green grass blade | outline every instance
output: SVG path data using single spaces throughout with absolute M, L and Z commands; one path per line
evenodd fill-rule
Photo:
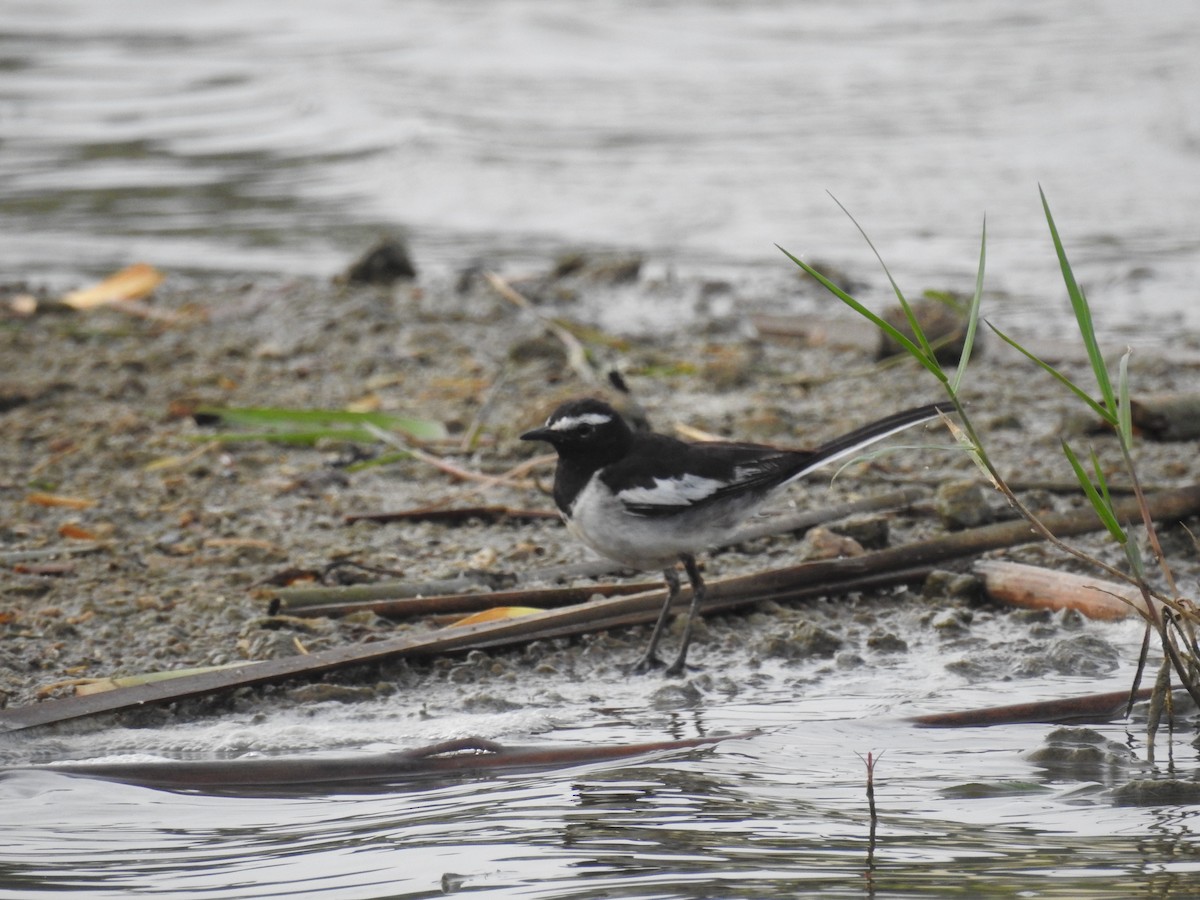
M 1075 278 L 1050 210 L 1044 191 L 1039 187 L 1039 193 L 1066 287 L 1076 318 L 1079 330 L 1090 360 L 1104 403 L 1111 409 L 1116 410 L 1116 400 L 1105 363 L 1097 341 L 1089 305 Z
M 1118 432 L 1126 448 L 1131 448 L 1133 443 L 1132 420 L 1132 411 L 1130 395 L 1128 366 L 1132 351 L 1130 348 L 1122 356 L 1119 364 L 1118 381 L 1118 401 L 1117 410 Z
M 1146 577 L 1146 569 L 1139 545 L 1137 541 L 1126 541 L 1123 546 L 1131 571 L 1137 579 L 1144 581 Z
M 311 446 L 324 439 L 362 443 L 374 443 L 378 441 L 378 435 L 363 428 L 320 428 L 314 429 L 221 432 L 210 435 L 194 435 L 190 439 L 199 442 L 214 441 L 221 444 L 247 443 L 259 441 L 280 444 L 302 446 Z
M 989 328 L 1002 340 L 1021 353 L 1055 378 L 1085 402 L 1105 421 L 1112 425 L 1116 425 L 1116 415 L 1115 411 L 1098 402 L 1085 391 L 1054 367 L 1042 360 L 1035 354 L 1025 348 L 988 321 Z
M 1127 540 L 1126 534 L 1099 492 L 1088 476 L 1078 458 L 1064 439 L 1062 446 L 1064 452 L 1074 471 L 1079 482 L 1094 510 L 1114 539 L 1124 545 Z
M 360 461 L 349 465 L 344 468 L 347 473 L 354 473 L 377 467 L 389 465 L 396 462 L 406 460 L 413 458 L 412 453 L 401 451 L 397 451 L 390 453 L 381 455 L 372 459 Z
M 298 409 L 263 407 L 207 407 L 197 407 L 196 414 L 212 416 L 229 425 L 282 432 L 312 431 L 318 429 L 331 429 L 338 426 L 360 427 L 367 424 L 386 429 L 401 431 L 419 440 L 436 440 L 446 437 L 445 426 L 440 422 L 380 412 L 356 412 L 332 409 Z M 363 440 L 356 436 L 353 440 Z
M 934 358 L 908 337 L 843 290 L 815 269 L 777 244 L 778 249 L 794 263 L 845 304 L 890 336 L 912 356 L 941 381 L 946 384 L 948 378 Z
M 967 328 L 957 369 L 949 387 L 951 395 L 957 395 L 968 365 L 976 335 L 981 305 L 985 271 L 986 255 L 987 224 L 985 215 L 982 228 L 980 254 L 975 287 L 967 319 Z
M 1107 508 L 1112 509 L 1112 499 L 1103 470 L 1099 458 L 1094 449 L 1090 450 L 1090 459 L 1095 477 L 1095 482 Z
M 937 365 L 935 353 L 917 318 L 886 263 L 864 229 L 850 212 L 831 192 L 831 198 L 851 221 L 875 256 L 889 281 L 916 339 L 928 360 L 933 360 Z M 942 382 L 948 381 L 943 372 Z

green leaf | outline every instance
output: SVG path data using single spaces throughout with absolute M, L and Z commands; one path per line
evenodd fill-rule
M 1035 354 L 1025 348 L 988 321 L 988 326 L 998 337 L 1031 360 L 1074 393 L 1085 402 L 1105 421 L 1112 425 L 1116 425 L 1116 412 L 1111 408 L 1107 408 L 1102 404 L 1098 402 L 1085 391 L 1054 367 L 1042 360 Z
M 1102 495 L 1106 507 L 1111 510 L 1113 505 L 1111 496 L 1103 470 L 1098 456 L 1093 447 L 1090 451 L 1090 458 L 1096 479 L 1096 484 Z
M 1104 403 L 1112 410 L 1116 410 L 1116 400 L 1105 363 L 1096 338 L 1089 305 L 1075 278 L 1050 210 L 1044 191 L 1039 185 L 1039 192 L 1066 287 L 1076 318 L 1078 327 L 1096 378 Z
M 796 265 L 812 277 L 844 303 L 890 336 L 912 356 L 941 381 L 946 384 L 948 378 L 934 358 L 892 325 L 870 310 L 815 269 L 780 246 L 775 246 Z
M 940 366 L 937 362 L 935 353 L 917 318 L 892 275 L 888 266 L 864 229 L 849 211 L 831 192 L 830 196 L 855 226 L 875 256 L 889 281 L 917 341 L 927 359 L 933 361 L 940 371 Z M 943 373 L 939 377 L 944 383 L 948 380 Z
M 440 422 L 379 412 L 356 412 L 332 409 L 304 409 L 257 407 L 198 407 L 196 414 L 214 416 L 228 425 L 246 427 L 279 433 L 308 434 L 304 439 L 310 441 L 346 426 L 332 436 L 353 440 L 374 441 L 374 437 L 360 427 L 367 424 L 386 429 L 400 431 L 418 440 L 437 440 L 446 437 L 445 426 Z
M 967 329 L 957 369 L 949 387 L 951 395 L 957 395 L 968 365 L 976 335 L 981 305 L 985 271 L 987 227 L 985 215 L 982 228 L 980 253 L 975 288 L 968 315 Z
M 1118 431 L 1126 448 L 1131 448 L 1133 443 L 1132 422 L 1132 410 L 1131 405 L 1128 365 L 1133 349 L 1128 349 L 1122 356 L 1119 364 L 1118 381 L 1118 402 L 1117 409 Z
M 365 460 L 351 464 L 345 467 L 346 473 L 353 473 L 376 467 L 389 465 L 395 462 L 406 460 L 413 458 L 413 454 L 402 451 L 398 451 L 393 453 L 383 454 L 370 460 Z
M 305 446 L 311 446 L 324 439 L 340 440 L 364 443 L 372 443 L 378 441 L 377 435 L 363 428 L 335 428 L 265 431 L 225 432 L 209 435 L 197 435 L 190 438 L 198 442 L 215 441 L 222 444 L 244 443 L 261 441 L 271 443 Z
M 1111 510 L 1089 478 L 1076 455 L 1064 439 L 1062 445 L 1063 450 L 1075 472 L 1077 478 L 1089 501 L 1104 525 L 1116 541 L 1124 546 L 1127 542 L 1127 536 Z
M 1146 570 L 1140 548 L 1137 541 L 1127 541 L 1123 546 L 1125 551 L 1126 557 L 1132 572 L 1137 579 L 1144 582 L 1146 577 Z

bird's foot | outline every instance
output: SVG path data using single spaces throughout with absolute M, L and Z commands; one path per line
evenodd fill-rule
M 638 660 L 626 668 L 626 674 L 631 675 L 640 675 L 649 673 L 653 670 L 663 668 L 666 664 L 653 652 L 646 652 Z
M 669 666 L 665 670 L 663 674 L 667 678 L 681 677 L 687 672 L 692 672 L 699 671 L 704 667 L 687 663 L 685 657 L 679 657 Z

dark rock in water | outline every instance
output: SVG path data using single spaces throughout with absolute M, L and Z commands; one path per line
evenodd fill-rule
M 763 656 L 787 659 L 800 659 L 818 657 L 827 658 L 833 656 L 842 646 L 842 639 L 833 633 L 810 622 L 804 621 L 787 631 L 770 635 L 762 642 L 761 651 Z
M 1117 806 L 1167 806 L 1200 804 L 1200 782 L 1177 779 L 1135 779 L 1115 788 L 1110 795 Z
M 907 642 L 894 632 L 879 630 L 869 635 L 867 639 L 867 647 L 879 653 L 904 653 L 908 651 L 909 647 Z
M 289 695 L 292 700 L 298 703 L 308 704 L 324 702 L 359 703 L 375 699 L 376 693 L 374 689 L 369 687 L 326 683 L 314 683 L 299 686 L 290 690 Z
M 550 279 L 555 281 L 567 278 L 580 278 L 598 284 L 619 284 L 636 282 L 639 278 L 644 258 L 637 254 L 623 255 L 599 254 L 593 256 L 584 252 L 575 251 L 563 254 L 556 261 L 549 275 Z
M 978 601 L 983 595 L 983 587 L 981 579 L 973 574 L 942 570 L 934 570 L 927 577 L 922 589 L 922 597 L 933 600 L 955 600 L 967 602 Z
M 416 278 L 417 272 L 406 245 L 401 240 L 388 238 L 381 241 L 369 250 L 349 267 L 339 280 L 351 284 L 388 285 L 401 280 L 411 280 Z
M 1064 727 L 1052 731 L 1046 736 L 1042 746 L 1026 754 L 1027 760 L 1043 768 L 1051 778 L 1104 783 L 1110 783 L 1124 775 L 1130 769 L 1143 764 L 1127 746 L 1110 740 L 1091 728 Z
M 1121 660 L 1121 652 L 1109 642 L 1090 635 L 1076 635 L 1055 641 L 1045 651 L 1023 662 L 1018 668 L 1017 674 L 1022 677 L 1040 677 L 1050 673 L 1069 675 L 1095 676 L 1109 674 L 1119 667 Z

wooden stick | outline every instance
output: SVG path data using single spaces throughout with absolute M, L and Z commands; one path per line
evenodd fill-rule
M 273 594 L 276 612 L 302 612 L 306 615 L 333 615 L 346 614 L 362 609 L 372 609 L 383 614 L 380 602 L 418 596 L 460 594 L 485 583 L 480 577 L 463 576 L 456 579 L 419 583 L 393 581 L 367 585 L 300 587 L 279 588 Z M 909 487 L 882 495 L 815 510 L 786 514 L 753 521 L 735 534 L 728 544 L 733 545 L 768 536 L 805 530 L 818 524 L 861 512 L 901 509 L 927 495 L 922 489 Z M 551 583 L 571 578 L 611 576 L 624 570 L 618 563 L 597 559 L 578 564 L 543 568 L 513 577 L 516 582 Z M 325 607 L 320 613 L 310 611 L 310 607 Z M 519 605 L 544 605 L 536 601 Z M 548 517 L 557 517 L 557 513 L 547 511 Z M 459 609 L 481 608 L 463 606 Z
M 513 288 L 505 279 L 492 271 L 485 271 L 483 275 L 488 284 L 502 297 L 515 306 L 534 315 L 541 323 L 546 332 L 554 336 L 563 346 L 566 351 L 569 364 L 586 384 L 594 384 L 600 380 L 588 359 L 585 347 L 570 331 L 542 314 L 529 300 Z
M 113 781 L 169 789 L 237 790 L 241 793 L 277 793 L 289 791 L 310 791 L 315 787 L 350 789 L 372 784 L 392 784 L 445 774 L 521 770 L 539 770 L 709 746 L 723 741 L 749 739 L 760 732 L 754 731 L 738 734 L 667 741 L 608 745 L 535 745 L 507 747 L 482 738 L 463 738 L 407 751 L 357 756 L 312 758 L 295 757 L 224 760 L 183 760 L 154 763 L 81 763 L 57 764 L 48 770 Z
M 300 613 L 305 617 L 329 616 L 336 617 L 366 611 L 397 620 L 401 619 L 452 613 L 468 613 L 504 606 L 529 606 L 539 608 L 555 608 L 585 602 L 595 596 L 620 596 L 653 591 L 661 585 L 661 579 L 653 582 L 617 583 L 535 589 L 505 590 L 485 592 L 456 593 L 354 602 L 336 602 L 280 607 L 279 613 L 291 612 Z
M 912 717 L 908 720 L 923 727 L 974 727 L 1026 723 L 1106 722 L 1123 715 L 1130 698 L 1130 692 L 1126 690 L 1067 698 Z M 1143 688 L 1134 693 L 1135 700 L 1149 700 L 1154 688 Z
M 1146 607 L 1141 591 L 1131 586 L 1093 577 L 1001 560 L 983 560 L 975 563 L 974 570 L 983 577 L 984 587 L 989 599 L 1020 607 L 1056 610 L 1073 609 L 1090 618 L 1101 620 L 1118 620 L 1145 611 Z

